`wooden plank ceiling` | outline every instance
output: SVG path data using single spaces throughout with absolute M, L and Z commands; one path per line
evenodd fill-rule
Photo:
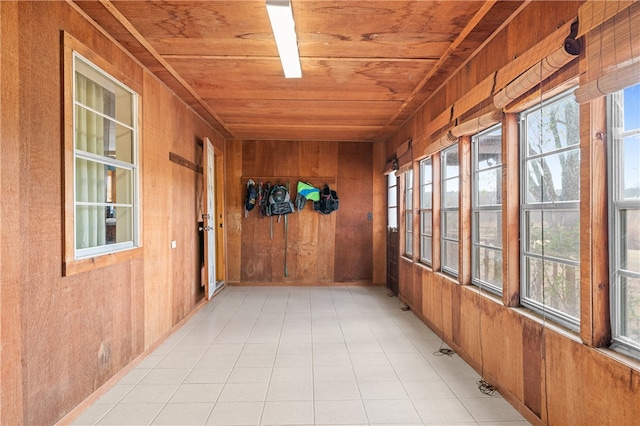
M 285 79 L 283 74 L 265 5 L 265 0 L 147 1 L 114 0 L 84 1 L 75 0 L 76 4 L 161 79 L 225 138 L 251 140 L 379 141 L 389 138 L 469 56 L 523 5 L 523 1 L 464 1 L 292 0 L 302 71 L 302 79 Z

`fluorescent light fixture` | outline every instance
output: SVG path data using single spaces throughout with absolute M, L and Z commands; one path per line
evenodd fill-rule
M 295 23 L 293 17 L 290 0 L 266 0 L 266 6 L 276 43 L 284 73 L 286 78 L 301 78 L 301 69 L 295 30 Z

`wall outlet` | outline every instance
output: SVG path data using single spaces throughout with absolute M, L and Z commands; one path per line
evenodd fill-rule
M 172 240 L 171 243 L 171 248 L 174 249 L 177 247 L 177 244 L 175 240 Z

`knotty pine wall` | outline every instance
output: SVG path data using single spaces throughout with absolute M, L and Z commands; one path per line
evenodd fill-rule
M 225 151 L 227 251 L 227 282 L 239 284 L 302 285 L 329 285 L 337 283 L 384 283 L 385 268 L 374 267 L 374 263 L 384 265 L 384 231 L 386 224 L 384 205 L 385 197 L 384 179 L 381 173 L 384 163 L 382 144 L 338 142 L 249 141 L 227 141 Z M 321 189 L 326 183 L 338 193 L 340 209 L 326 216 L 312 210 L 312 202 L 308 201 L 303 211 L 289 214 L 287 218 L 286 253 L 287 276 L 285 276 L 285 227 L 284 218 L 260 216 L 257 207 L 244 216 L 244 203 L 246 196 L 246 183 L 249 178 L 266 183 L 289 185 L 293 202 L 298 180 L 303 180 Z
M 534 424 L 567 425 L 636 425 L 640 416 L 640 363 L 598 345 L 608 312 L 608 306 L 603 291 L 591 291 L 607 278 L 598 271 L 606 271 L 606 205 L 600 199 L 606 191 L 603 148 L 590 137 L 604 126 L 604 104 L 600 100 L 581 107 L 581 281 L 581 321 L 583 325 L 580 333 L 574 333 L 554 325 L 525 309 L 517 307 L 519 300 L 499 299 L 471 285 L 461 285 L 439 272 L 419 264 L 418 260 L 401 256 L 399 271 L 400 296 L 412 310 L 490 383 Z M 409 138 L 414 140 L 413 155 L 415 160 L 445 147 L 424 132 L 427 124 L 489 75 L 521 55 L 561 25 L 576 18 L 580 2 L 530 2 L 525 9 L 473 58 L 446 82 L 436 94 L 406 124 L 387 144 L 386 155 L 392 155 L 398 146 Z M 512 248 L 505 246 L 506 282 L 517 299 L 519 286 L 518 222 L 505 218 L 502 231 Z M 575 78 L 589 66 L 582 55 L 543 84 L 543 92 Z M 518 192 L 518 161 L 516 149 L 503 165 L 503 179 L 511 194 Z M 509 133 L 507 140 L 518 141 L 517 114 L 506 114 L 502 130 Z M 490 102 L 483 102 L 466 115 L 472 115 L 489 106 Z M 540 99 L 540 93 L 535 91 L 524 96 L 530 101 Z M 414 162 L 414 188 L 419 175 L 418 163 Z M 419 219 L 414 219 L 414 235 L 419 235 Z M 468 265 L 463 265 L 461 272 L 469 271 Z M 515 204 L 517 210 L 518 200 L 504 200 Z
M 171 151 L 195 163 L 198 159 L 198 141 L 208 136 L 219 149 L 223 149 L 222 139 L 148 72 L 142 68 L 66 2 L 10 2 L 0 1 L 0 74 L 1 78 L 0 119 L 0 228 L 1 236 L 0 269 L 2 273 L 0 292 L 1 345 L 0 360 L 0 425 L 52 425 L 138 356 L 161 339 L 202 300 L 196 221 L 196 182 L 202 175 L 168 160 Z M 63 247 L 63 148 L 62 31 L 68 33 L 126 74 L 142 98 L 141 123 L 141 158 L 142 248 L 128 261 L 65 277 L 62 273 Z M 169 248 L 171 240 L 177 241 L 176 249 Z

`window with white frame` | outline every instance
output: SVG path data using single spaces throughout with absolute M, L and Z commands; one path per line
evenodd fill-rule
M 137 124 L 138 118 L 136 93 L 78 54 L 74 54 L 74 81 L 73 88 L 74 110 L 73 120 L 74 134 L 74 212 L 75 258 L 80 259 L 129 249 L 137 246 L 138 191 L 137 146 Z
M 521 183 L 523 187 L 521 194 L 521 287 L 521 304 L 574 330 L 578 330 L 580 314 L 580 213 L 579 209 L 580 193 L 579 108 L 571 90 L 537 105 L 521 114 Z
M 387 204 L 388 210 L 388 214 L 387 218 L 388 222 L 388 229 L 392 230 L 397 231 L 398 225 L 398 205 L 397 201 L 398 195 L 398 190 L 397 177 L 395 172 L 387 174 L 388 194 Z
M 613 347 L 640 358 L 640 84 L 613 93 L 609 97 L 609 127 L 610 213 L 610 287 Z
M 441 152 L 441 245 L 442 271 L 454 276 L 458 277 L 458 261 L 459 257 L 458 253 L 459 243 L 459 203 L 460 183 L 459 179 L 460 167 L 458 145 L 457 143 Z
M 498 294 L 502 294 L 502 145 L 502 128 L 499 124 L 472 136 L 472 153 L 473 157 L 472 166 L 472 189 L 472 283 L 487 289 Z
M 413 255 L 413 179 L 413 170 L 411 169 L 405 173 L 405 210 L 405 247 L 404 254 L 410 257 Z
M 431 157 L 423 159 L 420 163 L 420 261 L 427 265 L 432 265 L 432 246 L 433 230 L 432 231 L 433 216 L 432 198 L 433 192 L 433 170 Z

